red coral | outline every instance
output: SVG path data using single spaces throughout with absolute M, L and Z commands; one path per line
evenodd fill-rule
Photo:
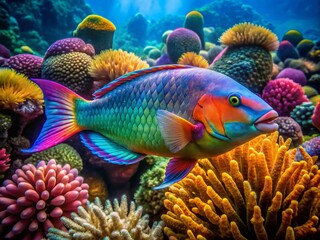
M 269 104 L 278 112 L 279 116 L 290 116 L 291 111 L 298 105 L 302 104 L 304 102 L 309 102 L 308 98 L 304 94 L 303 88 L 298 84 L 287 78 L 279 78 L 274 80 L 268 82 L 268 83 L 263 90 L 262 97 L 265 101 Z
M 8 170 L 10 166 L 9 161 L 10 163 L 10 154 L 6 154 L 6 148 L 5 150 L 4 148 L 0 150 L 0 173 L 3 173 Z
M 312 116 L 312 123 L 319 131 L 320 129 L 320 101 L 319 101 L 316 106 L 314 110 L 314 112 Z
M 86 203 L 88 196 L 88 185 L 83 182 L 83 178 L 79 176 L 77 169 L 71 169 L 69 164 L 62 166 L 58 164 L 52 159 L 47 164 L 42 160 L 36 167 L 31 164 L 24 165 L 21 169 L 17 169 L 12 178 L 4 181 L 3 185 L 0 189 L 0 206 L 1 234 L 6 239 L 28 239 L 39 240 L 44 238 L 49 228 L 52 227 L 63 229 L 60 219 L 61 216 L 70 216 L 70 213 L 77 210 L 78 206 Z

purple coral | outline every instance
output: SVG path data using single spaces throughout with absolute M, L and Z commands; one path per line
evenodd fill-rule
M 157 66 L 160 65 L 173 64 L 173 63 L 168 54 L 164 54 L 158 58 L 155 65 Z
M 90 56 L 93 57 L 95 53 L 95 51 L 92 45 L 90 44 L 86 44 L 82 39 L 78 38 L 67 38 L 56 41 L 52 44 L 48 49 L 44 57 L 44 60 L 49 57 L 74 52 L 80 52 L 85 53 Z
M 5 58 L 10 58 L 10 52 L 7 47 L 3 46 L 5 45 L 0 44 L 0 57 Z
M 318 156 L 318 158 L 319 160 L 320 158 L 320 136 L 313 138 L 310 140 L 303 143 L 302 146 L 310 156 Z M 298 161 L 303 160 L 303 156 L 302 156 L 300 151 L 298 147 L 295 157 L 295 160 Z M 318 160 L 317 163 L 318 167 L 320 165 L 320 161 Z
M 290 117 L 278 117 L 275 121 L 275 123 L 277 123 L 279 127 L 278 128 L 279 135 L 283 137 L 284 140 L 286 140 L 291 137 L 293 146 L 297 146 L 301 144 L 303 141 L 303 135 L 302 130 L 300 126 L 295 120 Z
M 199 37 L 196 33 L 191 30 L 184 28 L 178 28 L 168 35 L 166 43 L 167 45 L 167 51 L 170 58 L 175 64 L 182 55 L 183 54 L 187 52 L 195 52 L 197 55 L 200 51 L 201 47 L 201 41 Z
M 275 77 L 278 78 L 288 78 L 292 80 L 296 83 L 301 84 L 299 85 L 303 86 L 307 84 L 307 79 L 303 71 L 297 69 L 291 68 L 285 68 Z
M 63 167 L 55 162 L 55 160 L 50 160 L 47 164 L 42 160 L 36 167 L 31 164 L 24 165 L 21 169 L 17 169 L 11 179 L 5 180 L 0 190 L 0 205 L 1 235 L 6 239 L 30 239 L 39 240 L 44 238 L 49 228 L 52 227 L 63 229 L 63 226 L 60 220 L 60 216 L 70 216 L 71 212 L 76 211 L 79 206 L 86 203 L 88 196 L 88 185 L 83 182 L 83 178 L 79 176 L 77 169 L 70 169 L 70 165 L 64 165 Z
M 9 169 L 10 165 L 9 163 L 10 161 L 10 154 L 6 154 L 6 149 L 4 148 L 2 149 L 0 149 L 0 173 L 4 173 L 5 172 Z
M 270 80 L 263 90 L 262 94 L 262 98 L 274 108 L 278 112 L 279 116 L 290 116 L 291 111 L 298 105 L 302 104 L 304 102 L 309 102 L 308 98 L 304 94 L 302 86 L 294 82 L 290 79 L 286 78 L 278 78 L 280 79 Z
M 25 75 L 29 78 L 40 78 L 41 76 L 41 66 L 43 59 L 40 57 L 35 55 L 29 54 L 20 54 L 13 56 L 6 60 L 2 66 L 3 67 L 7 67 L 13 69 L 19 73 L 21 73 Z
M 277 51 L 277 55 L 280 59 L 280 60 L 284 62 L 287 58 L 299 59 L 299 52 L 297 50 L 289 41 L 285 40 L 279 44 L 279 47 Z

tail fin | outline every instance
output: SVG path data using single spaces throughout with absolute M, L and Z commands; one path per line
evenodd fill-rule
M 62 142 L 77 133 L 83 130 L 83 128 L 77 125 L 75 113 L 75 100 L 77 99 L 85 101 L 83 98 L 69 89 L 57 83 L 48 80 L 36 79 L 32 79 L 35 83 L 39 85 L 42 90 L 44 94 L 45 108 L 46 117 L 47 119 L 38 137 L 31 148 L 23 150 L 21 151 L 25 153 L 29 153 L 41 151 L 56 145 Z

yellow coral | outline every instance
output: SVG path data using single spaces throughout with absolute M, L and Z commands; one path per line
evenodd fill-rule
M 129 53 L 120 49 L 121 50 L 109 50 L 101 52 L 99 55 L 96 55 L 89 68 L 89 73 L 96 81 L 100 81 L 109 82 L 123 75 L 132 71 L 140 69 L 149 67 L 148 63 L 147 63 L 132 53 Z
M 112 22 L 105 18 L 101 16 L 93 14 L 92 14 L 90 15 L 89 15 L 78 25 L 76 30 L 75 31 L 81 30 L 87 28 L 97 30 L 106 31 L 110 31 L 114 32 L 116 29 L 115 25 Z
M 21 49 L 23 52 L 33 54 L 34 52 L 29 46 L 23 45 L 25 46 L 21 46 Z
M 34 83 L 29 80 L 25 75 L 18 73 L 12 69 L 2 68 L 4 69 L 0 69 L 0 107 L 8 109 L 12 109 L 19 104 L 24 102 L 29 99 L 39 101 L 37 102 L 43 103 L 43 95 L 41 89 Z
M 267 29 L 261 26 L 256 25 L 251 23 L 240 23 L 230 28 L 223 33 L 219 40 L 223 44 L 227 46 L 244 45 L 258 45 L 263 47 L 270 51 L 274 51 L 278 49 L 279 45 L 279 42 L 277 37 L 274 33 Z
M 238 147 L 227 153 L 210 159 L 201 159 L 188 176 L 181 181 L 169 187 L 164 204 L 168 210 L 167 214 L 162 215 L 162 219 L 165 223 L 165 234 L 171 239 L 273 239 L 296 239 L 314 236 L 319 230 L 320 202 L 320 171 L 314 163 L 315 159 L 311 158 L 304 149 L 300 148 L 304 161 L 294 162 L 295 150 L 289 150 L 291 139 L 284 142 L 281 137 L 277 144 L 278 132 L 268 136 L 262 135 L 243 145 Z
M 209 64 L 208 63 L 205 59 L 205 58 L 200 55 L 197 54 L 193 52 L 186 52 L 188 53 L 184 53 L 180 58 L 179 57 L 178 64 L 181 64 L 193 66 L 204 68 L 208 68 Z

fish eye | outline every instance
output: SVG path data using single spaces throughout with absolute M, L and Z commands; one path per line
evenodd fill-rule
M 235 107 L 239 106 L 241 104 L 241 100 L 240 96 L 236 94 L 233 94 L 229 96 L 228 99 L 230 104 Z

